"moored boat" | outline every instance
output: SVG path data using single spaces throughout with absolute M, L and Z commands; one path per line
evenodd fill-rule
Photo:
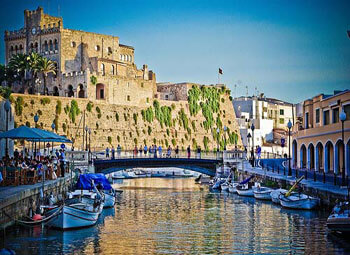
M 103 205 L 101 200 L 93 200 L 94 202 L 93 204 L 84 202 L 80 202 L 77 198 L 66 200 L 64 206 L 55 206 L 48 210 L 45 216 L 49 217 L 54 214 L 58 214 L 52 217 L 46 224 L 48 226 L 64 230 L 69 229 L 86 227 L 91 226 L 95 224 L 102 210 Z
M 240 184 L 238 182 L 234 182 L 233 184 L 232 181 L 229 185 L 229 192 L 232 193 L 237 193 L 237 186 Z
M 350 231 L 350 206 L 349 202 L 341 202 L 334 207 L 332 212 L 330 216 L 328 217 L 327 222 L 327 226 L 331 231 L 335 231 L 345 233 L 349 233 Z
M 267 187 L 259 187 L 254 190 L 254 196 L 256 199 L 265 200 L 271 200 L 271 195 L 272 189 L 271 189 Z
M 280 204 L 279 195 L 284 194 L 288 191 L 284 189 L 277 189 L 275 190 L 274 190 L 270 193 L 271 199 L 273 203 Z
M 228 191 L 229 187 L 229 183 L 227 182 L 223 182 L 225 183 L 221 184 L 221 190 L 224 191 Z
M 305 194 L 299 193 L 295 193 L 297 194 L 292 194 L 288 196 L 281 194 L 279 196 L 280 203 L 283 207 L 293 209 L 299 209 L 310 210 L 316 207 L 319 203 L 319 199 L 314 197 L 309 196 Z
M 253 197 L 254 195 L 254 189 L 248 182 L 247 184 L 239 185 L 237 187 L 237 191 L 238 195 L 243 196 Z

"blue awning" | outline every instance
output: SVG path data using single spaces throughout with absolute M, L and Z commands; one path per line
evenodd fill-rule
M 112 188 L 108 180 L 105 176 L 104 174 L 95 174 L 89 173 L 91 174 L 82 174 L 80 175 L 76 185 L 76 189 L 91 190 L 93 189 L 92 182 L 90 181 L 94 180 L 95 186 L 98 187 L 99 185 L 103 186 L 103 190 L 111 190 Z

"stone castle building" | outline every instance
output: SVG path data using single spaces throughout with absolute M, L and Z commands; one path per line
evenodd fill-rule
M 43 8 L 39 7 L 34 11 L 24 10 L 24 27 L 17 31 L 5 31 L 6 65 L 14 54 L 36 52 L 56 63 L 57 67 L 57 75 L 49 74 L 47 81 L 48 95 L 84 98 L 92 100 L 103 100 L 110 103 L 129 105 L 143 105 L 156 95 L 156 78 L 154 73 L 148 69 L 147 65 L 143 65 L 143 69 L 137 69 L 134 60 L 134 48 L 120 43 L 119 37 L 94 33 L 75 30 L 64 28 L 62 17 L 54 17 L 44 13 Z M 43 84 L 38 83 L 36 89 L 39 92 L 43 91 Z

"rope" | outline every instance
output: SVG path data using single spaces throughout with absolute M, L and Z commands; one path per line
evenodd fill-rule
M 25 225 L 35 225 L 46 222 L 55 216 L 60 213 L 63 208 L 64 205 L 62 205 L 56 212 L 48 217 L 45 218 L 41 220 L 35 221 L 24 221 L 16 219 L 15 219 L 9 215 L 4 211 L 3 212 L 4 214 L 12 220 L 18 223 Z

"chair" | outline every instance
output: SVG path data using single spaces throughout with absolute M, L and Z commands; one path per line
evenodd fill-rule
M 15 167 L 6 167 L 6 185 L 13 185 L 18 186 L 19 184 L 19 172 L 17 168 Z

